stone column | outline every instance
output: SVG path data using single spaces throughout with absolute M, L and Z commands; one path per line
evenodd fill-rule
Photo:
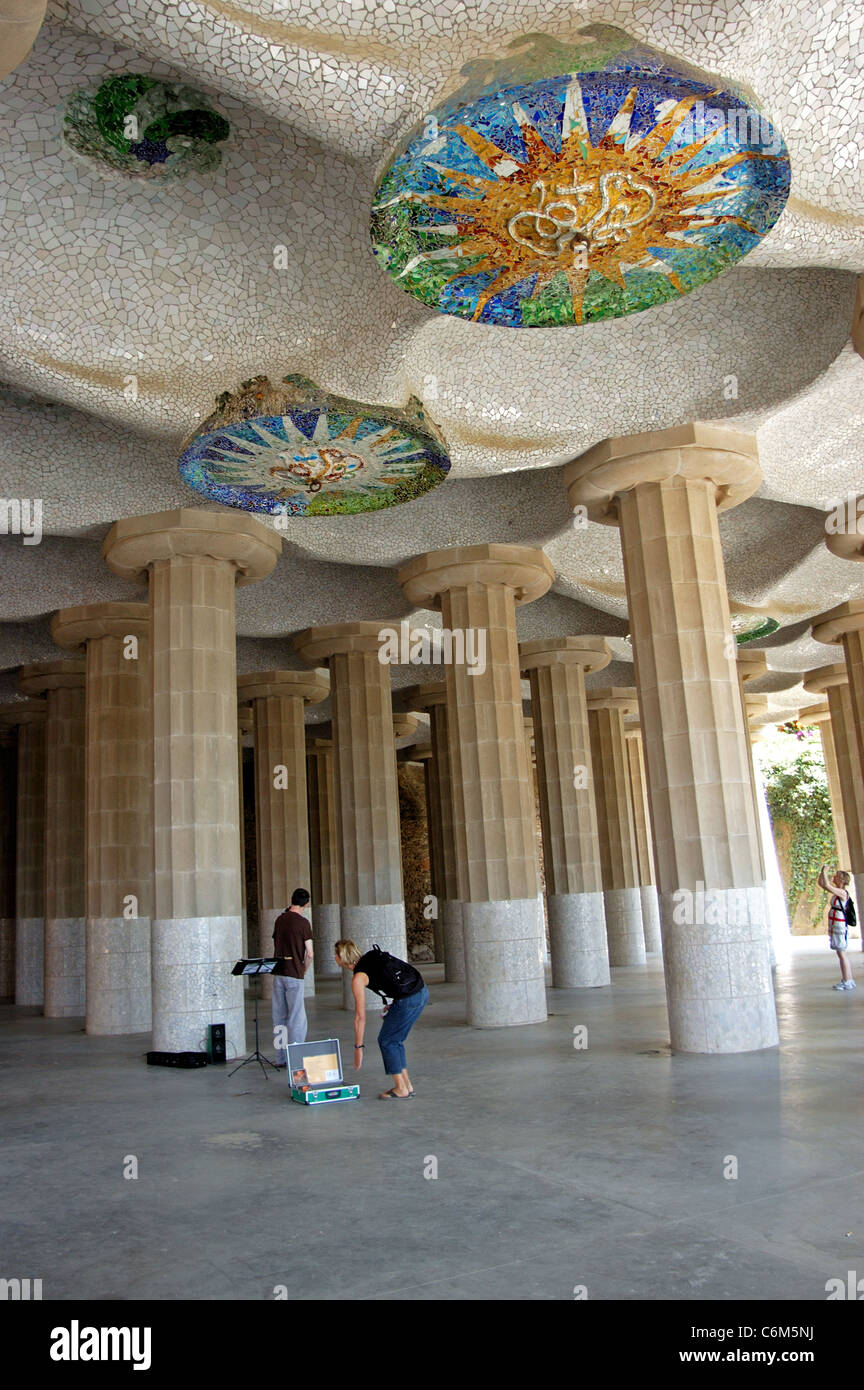
M 16 702 L 0 707 L 0 724 L 18 727 L 15 884 L 15 959 L 14 993 L 16 1005 L 42 1007 L 44 1000 L 45 831 L 45 724 L 47 705 L 43 699 Z
M 838 861 L 838 867 L 847 868 L 850 862 L 849 849 L 837 760 L 828 704 L 824 703 L 802 709 L 799 714 L 799 722 L 803 724 L 816 724 L 819 728 L 827 781 Z
M 662 941 L 659 902 L 657 891 L 653 847 L 653 834 L 650 817 L 641 729 L 638 725 L 625 724 L 625 735 L 631 797 L 633 809 L 645 949 L 648 953 L 662 952 Z
M 341 977 L 342 973 L 335 961 L 333 951 L 334 943 L 341 938 L 341 871 L 338 836 L 332 740 L 313 738 L 307 745 L 307 782 L 308 792 L 313 939 L 316 975 L 319 979 Z
M 748 701 L 753 700 L 745 688 L 748 682 L 767 674 L 767 658 L 764 652 L 742 650 L 738 649 L 736 663 L 742 712 L 745 726 L 748 731 L 748 744 L 751 712 L 754 708 L 752 703 L 748 706 Z M 756 825 L 760 825 L 759 802 L 759 790 L 757 785 L 755 765 L 751 743 L 749 746 L 748 766 Z M 763 889 L 767 891 L 765 858 L 761 839 L 761 835 L 757 835 L 757 844 L 761 869 Z
M 408 957 L 402 884 L 398 791 L 388 664 L 379 661 L 381 624 L 361 621 L 309 629 L 295 637 L 295 646 L 302 659 L 314 667 L 326 661 L 330 668 L 338 838 L 341 851 L 342 885 L 341 926 L 343 935 L 365 951 L 375 944 L 403 959 Z M 353 1008 L 349 975 L 343 972 L 345 1008 Z M 382 1008 L 379 996 L 367 991 L 367 1011 Z
M 848 866 L 854 877 L 856 902 L 864 904 L 864 781 L 861 774 L 855 722 L 854 705 L 846 664 L 840 661 L 807 673 L 803 683 L 806 692 L 827 696 L 848 845 Z
M 329 682 L 316 672 L 278 670 L 239 676 L 238 699 L 252 704 L 254 723 L 256 832 L 259 932 L 257 955 L 272 956 L 274 923 L 290 904 L 293 891 L 302 887 L 310 891 L 310 871 L 304 706 L 324 700 L 329 692 Z M 305 975 L 304 995 L 315 995 L 315 964 Z
M 85 664 L 83 659 L 32 664 L 19 669 L 18 685 L 23 694 L 46 696 L 45 756 L 45 923 L 44 946 L 44 1016 L 56 1018 L 84 1017 L 86 1011 L 85 922 Z
M 424 608 L 440 607 L 444 631 L 452 633 L 452 660 L 445 664 L 448 736 L 453 800 L 453 825 L 459 897 L 462 903 L 468 1021 L 477 1028 L 542 1022 L 546 1017 L 544 943 L 537 894 L 538 874 L 534 801 L 525 740 L 514 605 L 533 601 L 548 590 L 555 576 L 551 563 L 540 550 L 508 545 L 482 545 L 433 552 L 417 557 L 400 570 L 399 578 L 408 601 Z M 476 661 L 459 660 L 461 640 L 467 656 L 473 638 Z
M 435 911 L 432 919 L 433 929 L 433 958 L 436 962 L 444 960 L 443 929 L 441 924 L 440 905 L 442 895 L 443 853 L 440 796 L 437 771 L 431 743 L 420 747 L 414 746 L 406 759 L 421 764 L 423 768 L 430 870 L 430 885 Z
M 604 638 L 587 636 L 540 640 L 519 644 L 520 669 L 530 680 L 548 911 L 553 988 L 595 987 L 609 985 L 610 977 L 592 760 L 584 674 L 606 668 L 611 658 Z
M 842 646 L 849 682 L 852 714 L 856 737 L 860 778 L 864 781 L 864 599 L 852 599 L 830 610 L 814 620 L 812 635 L 816 641 Z M 857 550 L 852 558 L 864 559 L 864 552 Z
M 238 707 L 237 724 L 238 787 L 238 814 L 240 857 L 241 901 L 243 954 L 245 958 L 249 955 L 247 902 L 245 818 L 244 777 L 244 738 L 253 735 L 254 727 L 254 718 L 252 710 L 248 706 Z
M 0 725 L 0 1002 L 14 1002 L 15 988 L 15 854 L 17 786 L 17 738 L 15 730 L 11 727 Z
M 642 915 L 642 901 L 628 758 L 624 734 L 624 715 L 637 709 L 637 692 L 631 688 L 611 688 L 588 690 L 587 705 L 599 833 L 604 904 L 610 964 L 614 967 L 645 964 L 646 952 Z
M 118 602 L 62 609 L 51 624 L 52 639 L 65 650 L 86 652 L 85 821 L 85 917 L 86 1033 L 108 1035 L 147 1032 L 151 1026 L 150 922 L 152 902 L 152 725 L 150 703 L 149 618 L 147 604 Z
M 436 940 L 439 929 L 445 969 L 444 981 L 461 983 L 465 982 L 465 959 L 463 933 L 463 906 L 459 894 L 454 825 L 453 793 L 448 735 L 447 690 L 445 681 L 414 687 L 402 695 L 414 710 L 428 711 L 430 719 L 430 740 L 433 757 L 435 783 L 440 814 L 440 848 L 439 889 L 432 888 L 437 899 Z
M 775 1046 L 778 1039 L 770 960 L 768 923 L 748 762 L 750 755 L 742 714 L 717 512 L 751 497 L 762 481 L 753 438 L 733 431 L 697 423 L 666 431 L 606 440 L 564 470 L 571 506 L 582 505 L 593 519 L 620 526 L 650 796 L 663 930 L 664 962 L 672 1044 L 677 1051 L 736 1052 Z
M 154 754 L 154 880 L 152 932 L 153 1048 L 159 1051 L 201 1051 L 206 1047 L 209 1023 L 224 1023 L 229 1058 L 246 1051 L 242 977 L 232 977 L 231 968 L 242 953 L 242 932 L 238 808 L 235 585 L 252 583 L 272 572 L 282 546 L 278 535 L 247 514 L 185 509 L 124 519 L 114 524 L 102 548 L 108 567 L 127 579 L 149 580 Z

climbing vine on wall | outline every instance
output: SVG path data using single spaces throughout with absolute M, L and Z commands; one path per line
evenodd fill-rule
M 800 740 L 800 749 L 792 760 L 775 762 L 764 769 L 765 788 L 772 824 L 786 824 L 790 830 L 788 854 L 790 874 L 787 890 L 787 906 L 791 921 L 802 897 L 812 908 L 811 921 L 817 922 L 824 910 L 824 896 L 814 883 L 822 864 L 835 861 L 836 848 L 825 768 L 818 743 L 799 729 L 791 728 L 787 731 Z

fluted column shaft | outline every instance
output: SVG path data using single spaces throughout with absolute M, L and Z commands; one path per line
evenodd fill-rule
M 597 698 L 592 690 L 587 703 L 600 845 L 600 856 L 610 965 L 614 967 L 644 964 L 646 959 L 638 862 L 628 760 L 624 735 L 623 712 L 636 707 L 635 691 L 625 700 L 625 692 L 603 692 L 609 698 Z
M 250 516 L 189 509 L 117 521 L 102 548 L 109 568 L 126 577 L 149 581 L 153 726 L 154 858 L 152 952 L 154 1050 L 173 1052 L 204 1049 L 210 1023 L 225 1024 L 227 1053 L 230 1058 L 245 1052 L 245 1013 L 241 978 L 231 976 L 231 968 L 242 953 L 237 726 L 235 586 L 270 574 L 282 545 L 279 537 Z
M 462 904 L 468 1021 L 477 1028 L 533 1023 L 546 1019 L 544 943 L 538 896 L 538 869 L 534 799 L 523 718 L 514 606 L 547 592 L 555 572 L 541 551 L 515 546 L 484 545 L 433 552 L 415 558 L 399 572 L 406 598 L 420 606 L 440 606 L 443 630 L 463 634 L 466 654 L 473 634 L 475 652 L 483 651 L 483 661 L 452 660 L 445 665 L 446 701 L 458 898 Z
M 584 504 L 594 519 L 619 525 L 646 761 L 662 919 L 665 976 L 672 1045 L 677 1051 L 736 1052 L 776 1046 L 778 1039 L 771 969 L 768 925 L 749 766 L 750 751 L 742 713 L 717 512 L 746 500 L 758 490 L 761 480 L 754 438 L 725 428 L 694 422 L 673 429 L 603 441 L 566 468 L 570 505 Z
M 437 858 L 436 881 L 432 889 L 436 899 L 436 958 L 443 958 L 446 982 L 465 983 L 465 967 L 463 906 L 459 896 L 457 865 L 454 835 L 453 794 L 448 735 L 447 694 L 445 682 L 441 681 L 407 690 L 404 697 L 415 709 L 428 711 L 430 721 L 431 771 L 427 775 L 434 778 L 438 812 L 434 818 L 435 852 Z
M 27 720 L 19 724 L 17 778 L 15 890 L 15 1004 L 29 1006 L 42 1006 L 44 1002 L 45 853 L 45 701 L 29 701 L 30 710 Z
M 366 622 L 311 629 L 294 639 L 301 657 L 312 665 L 327 659 L 330 672 L 337 834 L 341 852 L 342 901 L 341 922 L 343 934 L 363 951 L 375 944 L 403 959 L 408 957 L 402 882 L 399 805 L 389 668 L 379 660 L 379 625 Z M 344 974 L 344 1007 L 353 1008 L 349 974 Z M 367 990 L 366 1009 L 381 1010 L 380 997 Z
M 559 988 L 607 986 L 610 977 L 592 757 L 584 678 L 586 670 L 599 670 L 609 663 L 610 655 L 602 638 L 565 638 L 550 642 L 531 642 L 520 646 L 520 663 L 530 678 L 541 827 L 542 832 L 553 986 Z
M 337 811 L 334 778 L 333 743 L 327 740 L 315 740 L 307 751 L 307 777 L 308 791 L 313 940 L 316 962 L 316 975 L 320 978 L 336 978 L 342 973 L 334 960 L 333 947 L 341 935 L 341 871 L 337 825 Z
M 848 867 L 854 876 L 857 902 L 864 903 L 864 780 L 861 775 L 853 696 L 845 663 L 836 663 L 809 673 L 804 682 L 805 690 L 827 696 L 848 847 Z
M 643 932 L 646 952 L 658 952 L 662 950 L 660 914 L 654 863 L 653 840 L 641 730 L 625 727 L 626 750 L 628 757 L 630 787 L 633 810 L 642 913 Z

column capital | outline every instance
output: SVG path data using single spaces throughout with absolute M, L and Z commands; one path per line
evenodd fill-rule
M 744 702 L 748 723 L 752 723 L 752 721 L 760 716 L 765 714 L 769 706 L 769 698 L 767 694 L 751 693 L 744 693 Z
M 404 762 L 422 763 L 433 758 L 435 752 L 430 744 L 425 744 L 419 745 L 415 744 L 409 746 L 404 749 L 399 751 L 398 760 Z
M 805 707 L 799 710 L 797 718 L 799 723 L 818 724 L 829 721 L 831 717 L 830 709 L 827 703 L 823 703 Z
M 84 688 L 85 683 L 86 663 L 84 659 L 72 659 L 29 664 L 20 667 L 18 675 L 18 688 L 23 694 L 40 695 L 47 691 L 70 688 Z
M 318 757 L 325 756 L 333 752 L 334 744 L 332 738 L 314 737 L 307 736 L 306 745 L 306 750 L 307 756 L 314 756 Z
M 520 671 L 524 674 L 536 668 L 563 665 L 576 665 L 582 668 L 585 674 L 602 670 L 611 663 L 612 655 L 603 636 L 566 636 L 558 638 L 535 640 L 519 644 L 519 657 Z
M 377 653 L 381 650 L 384 630 L 398 630 L 399 623 L 356 621 L 309 628 L 298 633 L 293 640 L 294 649 L 307 665 L 314 666 L 326 661 L 333 655 L 351 653 Z
M 831 688 L 848 684 L 848 672 L 845 662 L 839 662 L 817 668 L 805 674 L 803 681 L 803 690 L 813 694 L 823 694 Z
M 847 633 L 864 629 L 864 599 L 852 599 L 842 603 L 814 618 L 811 631 L 814 640 L 828 644 L 838 644 L 842 642 L 843 636 Z M 856 557 L 848 557 L 864 559 L 864 552 Z
M 642 483 L 665 481 L 675 476 L 711 482 L 714 486 L 718 510 L 725 510 L 741 503 L 757 491 L 762 481 L 755 436 L 698 421 L 675 428 L 607 439 L 594 446 L 564 468 L 564 481 L 571 507 L 584 506 L 590 519 L 612 525 L 618 522 L 616 497 Z
M 246 585 L 266 577 L 274 568 L 281 552 L 282 542 L 278 534 L 251 515 L 234 511 L 215 512 L 197 508 L 181 508 L 175 510 L 120 519 L 114 523 L 103 544 L 103 559 L 113 572 L 125 578 L 142 583 L 146 582 L 148 567 L 156 561 L 180 557 L 202 556 L 233 563 L 237 586 Z
M 238 709 L 238 733 L 241 737 L 246 734 L 251 734 L 254 730 L 254 715 L 252 709 L 246 705 L 241 705 Z
M 608 687 L 586 691 L 588 710 L 598 710 L 606 708 L 619 708 L 623 714 L 638 712 L 638 700 L 636 688 L 626 688 Z
M 88 640 L 109 636 L 124 638 L 130 635 L 144 638 L 149 632 L 149 605 L 145 602 L 110 602 L 98 604 L 72 607 L 60 610 L 54 616 L 51 622 L 51 636 L 55 643 L 66 650 L 78 652 L 83 651 Z
M 554 566 L 541 549 L 505 544 L 488 544 L 470 547 L 458 547 L 432 551 L 415 557 L 399 570 L 398 578 L 407 599 L 418 606 L 430 608 L 440 607 L 441 595 L 451 588 L 505 586 L 513 589 L 516 604 L 532 602 L 547 592 L 555 578 Z
M 736 663 L 739 675 L 743 682 L 766 675 L 768 671 L 767 656 L 764 652 L 758 650 L 750 651 L 739 649 L 736 655 Z
M 436 706 L 446 705 L 446 683 L 442 681 L 432 683 L 422 684 L 407 688 L 400 692 L 401 702 L 405 710 L 420 711 L 426 711 Z
M 47 714 L 47 702 L 43 699 L 29 699 L 21 701 L 7 703 L 0 706 L 0 723 L 10 726 L 44 722 Z
M 274 671 L 243 674 L 237 677 L 238 700 L 245 703 L 264 698 L 277 697 L 302 700 L 305 705 L 317 703 L 326 699 L 330 692 L 330 682 L 327 673 L 318 671 L 272 670 Z
M 418 719 L 411 714 L 405 713 L 397 713 L 392 716 L 394 740 L 398 740 L 409 736 L 415 732 L 418 726 Z

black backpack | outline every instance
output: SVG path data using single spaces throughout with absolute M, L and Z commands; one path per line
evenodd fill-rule
M 372 969 L 379 984 L 373 985 L 371 972 L 369 988 L 383 998 L 398 999 L 414 994 L 423 986 L 423 980 L 419 972 L 411 965 L 398 959 L 375 944 L 369 953 L 373 955 Z
M 844 906 L 844 913 L 847 927 L 853 927 L 857 926 L 857 917 L 855 907 L 853 902 L 851 896 L 847 896 Z

